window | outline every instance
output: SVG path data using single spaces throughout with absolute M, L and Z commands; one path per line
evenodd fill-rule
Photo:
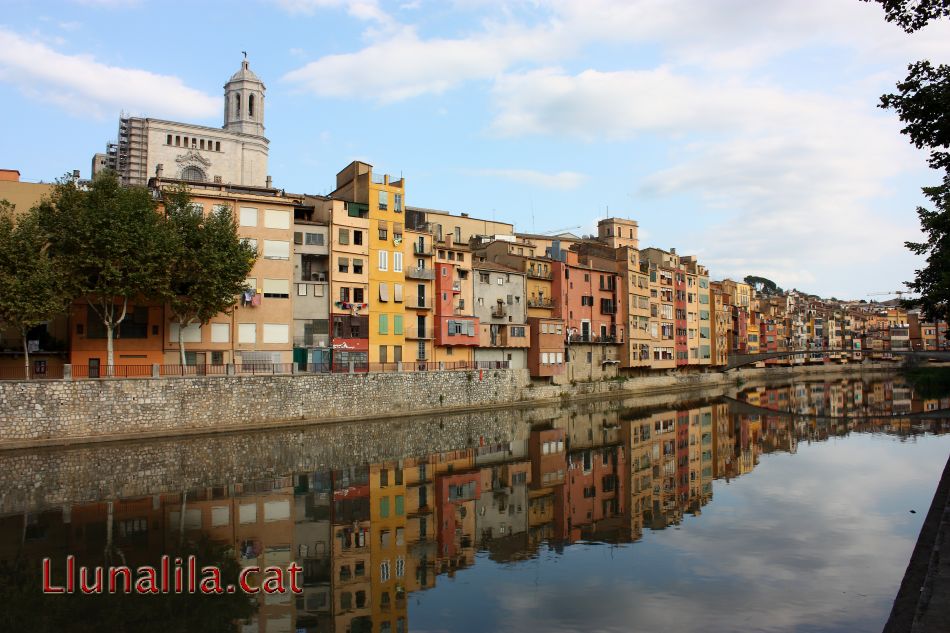
M 403 285 L 399 283 L 394 283 L 393 286 L 394 293 L 393 300 L 396 302 L 403 302 Z
M 289 280 L 285 279 L 271 279 L 265 278 L 263 281 L 263 293 L 265 298 L 289 298 Z
M 359 258 L 353 258 L 353 274 L 363 274 L 363 260 Z
M 403 272 L 403 253 L 397 251 L 393 253 L 393 272 Z
M 257 226 L 258 212 L 256 208 L 245 207 L 241 207 L 239 213 L 239 226 Z
M 200 324 L 193 323 L 180 330 L 183 343 L 200 343 L 202 338 Z M 179 339 L 180 323 L 171 323 L 169 326 L 169 342 L 177 343 Z
M 234 115 L 239 118 L 241 114 L 241 97 L 240 93 L 235 95 L 235 104 Z
M 343 273 L 349 273 L 349 257 L 338 257 L 338 272 Z
M 390 563 L 388 560 L 382 562 L 380 566 L 380 577 L 382 582 L 387 582 L 390 578 Z M 388 593 L 384 595 L 388 597 Z
M 397 315 L 399 314 L 393 316 L 393 334 L 398 335 L 403 335 L 403 315 Z
M 390 506 L 389 497 L 382 497 L 379 501 L 379 512 L 380 518 L 389 518 Z M 382 532 L 388 537 L 389 533 L 388 531 Z
M 525 337 L 525 326 L 512 326 L 510 329 L 511 337 Z
M 256 323 L 240 323 L 238 326 L 238 342 L 243 344 L 256 343 Z
M 221 142 L 217 141 L 215 143 L 215 151 L 221 151 L 220 148 L 220 143 Z
M 280 229 L 290 229 L 290 212 L 282 210 L 274 210 L 268 209 L 264 211 L 264 224 L 265 228 Z
M 388 240 L 388 229 L 384 222 L 380 222 L 378 229 L 378 236 L 379 240 L 384 241 Z
M 483 283 L 490 283 L 490 275 L 487 273 L 479 273 L 480 282 Z
M 394 508 L 395 516 L 404 516 L 404 495 L 396 495 L 394 498 Z M 400 536 L 400 531 L 401 530 L 397 529 L 397 546 L 399 543 Z
M 349 234 L 349 229 L 344 228 L 340 228 L 338 235 L 338 243 L 342 245 L 347 245 L 350 243 L 349 238 L 350 232 Z
M 324 236 L 322 233 L 305 233 L 305 245 L 321 246 L 325 245 Z
M 289 343 L 289 324 L 273 324 L 265 323 L 263 326 L 263 343 L 281 344 L 281 343 Z
M 254 110 L 255 102 L 255 95 L 251 94 L 248 100 L 248 114 L 249 118 L 253 118 L 255 114 Z
M 354 245 L 363 245 L 363 232 L 360 230 L 354 230 L 353 235 L 353 241 Z
M 265 259 L 277 259 L 288 260 L 290 255 L 290 244 L 288 241 L 278 240 L 264 240 L 263 254 Z
M 393 211 L 397 213 L 402 213 L 402 194 L 398 193 L 394 193 L 394 206 Z
M 380 250 L 378 253 L 378 270 L 383 271 L 388 271 L 388 251 Z
M 230 325 L 226 323 L 211 323 L 211 343 L 226 343 L 230 341 Z
M 378 191 L 378 208 L 381 210 L 388 210 L 388 192 L 384 191 Z
M 380 314 L 378 319 L 379 329 L 379 334 L 388 334 L 388 314 Z
M 364 288 L 354 288 L 353 294 L 355 303 L 364 303 Z

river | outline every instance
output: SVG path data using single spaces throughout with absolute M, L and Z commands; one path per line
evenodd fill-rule
M 917 393 L 897 375 L 860 380 L 839 378 L 738 388 L 726 394 L 683 394 L 667 399 L 604 400 L 431 418 L 0 454 L 0 588 L 8 600 L 0 621 L 2 631 L 163 630 L 235 630 L 243 633 L 467 631 L 881 631 L 950 450 L 949 394 Z M 49 556 L 53 586 L 63 586 L 69 554 L 81 565 L 153 565 L 165 554 L 197 553 L 202 563 L 221 565 L 228 579 L 251 567 L 300 565 L 300 593 L 206 596 L 42 595 L 40 560 Z M 263 585 L 264 572 L 248 575 L 252 590 Z

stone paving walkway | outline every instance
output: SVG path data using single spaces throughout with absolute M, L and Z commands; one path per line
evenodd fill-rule
M 888 621 L 884 629 L 884 633 L 908 632 L 913 633 L 950 633 L 950 459 L 948 461 L 926 518 Z

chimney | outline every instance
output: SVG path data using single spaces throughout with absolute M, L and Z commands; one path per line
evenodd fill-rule
M 78 181 L 80 177 L 80 170 L 73 170 L 72 175 L 73 175 L 73 179 Z
M 674 248 L 670 248 L 670 253 L 674 255 L 676 254 L 676 249 Z
M 272 178 L 269 174 L 266 178 L 266 183 L 265 187 L 269 189 L 272 188 Z
M 158 165 L 157 163 L 155 170 L 155 174 L 157 178 L 162 178 L 163 176 L 163 164 L 159 163 Z

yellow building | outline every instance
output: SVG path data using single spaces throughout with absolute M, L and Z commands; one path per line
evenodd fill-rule
M 374 626 L 382 626 L 382 622 L 388 622 L 390 631 L 406 631 L 407 610 L 405 581 L 408 552 L 406 544 L 406 488 L 403 469 L 397 461 L 370 465 L 371 566 L 370 573 L 372 604 L 372 618 Z
M 403 361 L 403 351 L 406 344 L 405 317 L 402 294 L 406 280 L 404 272 L 405 261 L 404 230 L 404 179 L 393 181 L 389 175 L 374 175 L 370 164 L 354 161 L 337 175 L 337 187 L 330 197 L 367 205 L 369 235 L 359 237 L 369 243 L 368 281 L 369 289 L 367 301 L 370 316 L 369 331 L 369 363 L 397 363 Z M 396 291 L 401 294 L 396 301 Z

